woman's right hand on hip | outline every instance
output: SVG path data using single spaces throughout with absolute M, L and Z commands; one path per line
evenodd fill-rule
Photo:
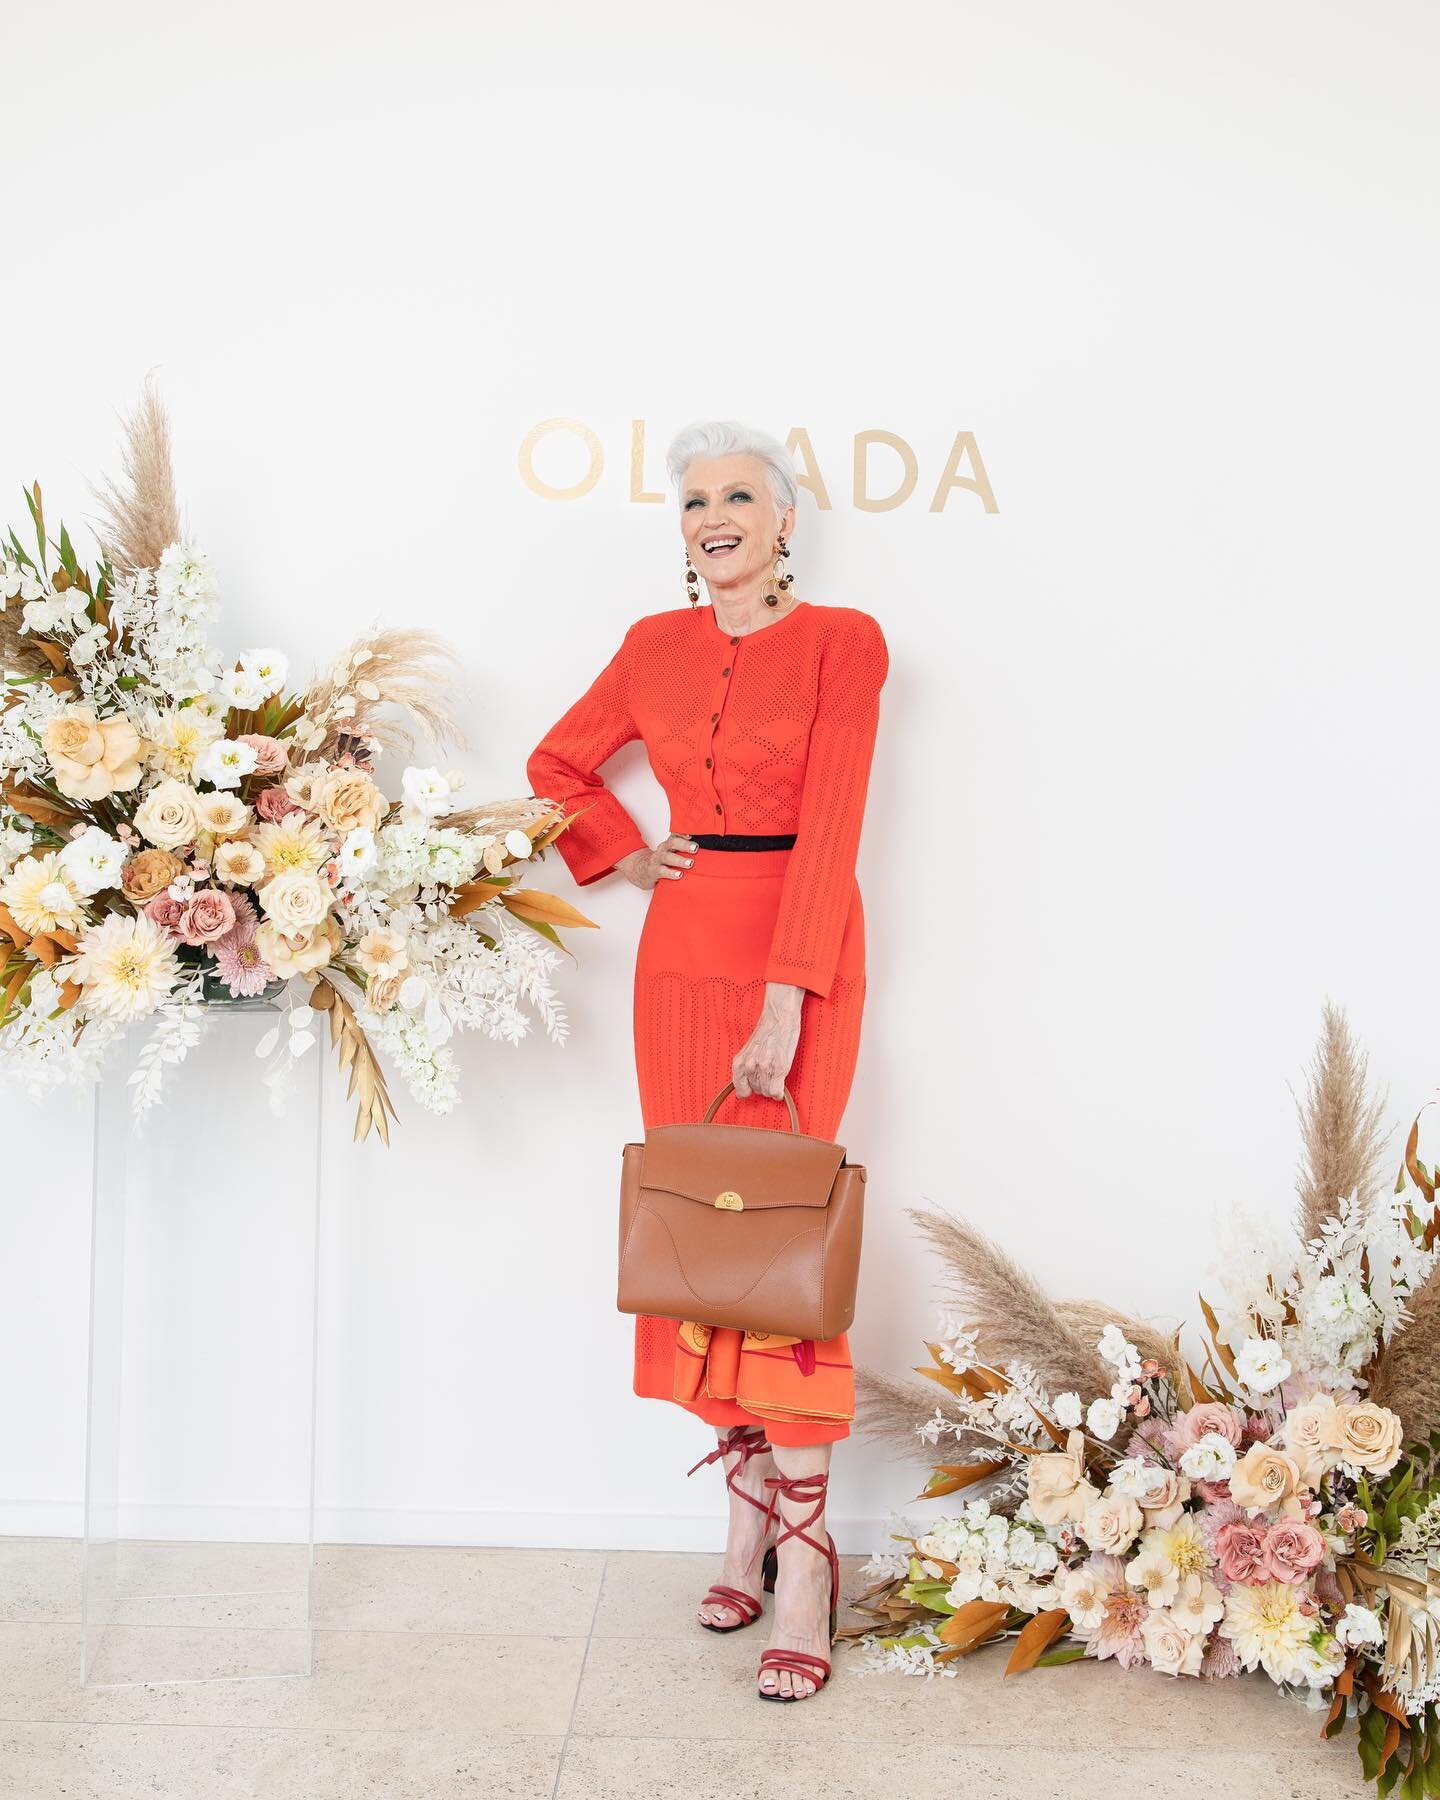
M 643 889 L 653 889 L 659 881 L 679 879 L 691 865 L 698 846 L 689 836 L 671 833 L 652 849 L 632 852 L 619 859 L 614 867 L 634 884 Z

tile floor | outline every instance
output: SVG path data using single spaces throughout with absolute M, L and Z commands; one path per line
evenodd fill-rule
M 491 1800 L 835 1800 L 912 1792 L 963 1800 L 1054 1800 L 1056 1794 L 1126 1792 L 1155 1800 L 1213 1792 L 1232 1800 L 1332 1800 L 1365 1794 L 1352 1744 L 1322 1745 L 1316 1717 L 1253 1678 L 1213 1685 L 1083 1664 L 1001 1681 L 1001 1657 L 977 1656 L 952 1680 L 858 1676 L 856 1651 L 837 1645 L 837 1673 L 823 1694 L 799 1706 L 766 1705 L 753 1697 L 763 1625 L 726 1639 L 701 1632 L 690 1619 L 695 1599 L 719 1570 L 718 1555 L 339 1546 L 318 1552 L 316 1670 L 309 1679 L 95 1691 L 78 1685 L 79 1547 L 73 1540 L 0 1538 L 0 1794 L 11 1800 Z M 846 1592 L 858 1592 L 860 1558 L 848 1557 Z

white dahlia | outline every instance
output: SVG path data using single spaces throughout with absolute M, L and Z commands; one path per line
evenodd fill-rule
M 172 938 L 143 913 L 133 916 L 111 913 L 80 936 L 73 978 L 82 986 L 84 1004 L 90 1013 L 121 1022 L 133 1021 L 155 1011 L 182 977 Z

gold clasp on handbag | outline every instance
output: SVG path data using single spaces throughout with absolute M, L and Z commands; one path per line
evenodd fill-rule
M 738 1211 L 744 1209 L 744 1203 L 740 1194 L 732 1190 L 726 1190 L 717 1195 L 714 1204 L 717 1209 Z

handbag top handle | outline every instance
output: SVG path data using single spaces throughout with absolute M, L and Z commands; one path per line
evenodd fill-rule
M 715 1113 L 728 1094 L 734 1091 L 733 1079 L 725 1085 L 711 1102 L 702 1119 L 702 1124 L 711 1122 Z M 798 1115 L 795 1103 L 787 1084 L 784 1084 L 784 1099 L 789 1115 L 791 1132 L 799 1133 Z

